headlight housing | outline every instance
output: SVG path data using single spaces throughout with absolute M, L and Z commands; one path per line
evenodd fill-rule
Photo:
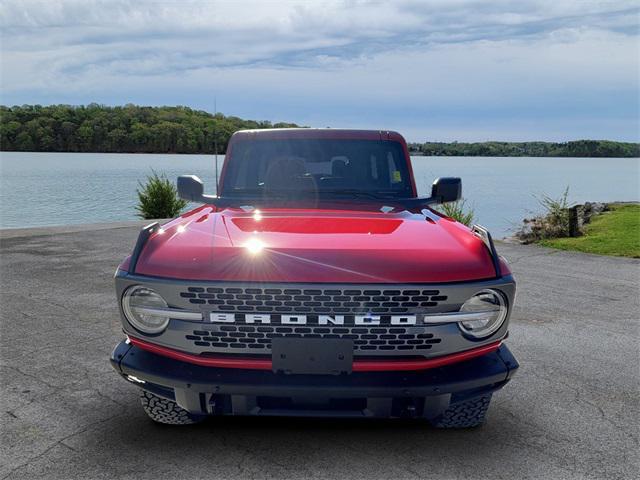
M 508 306 L 506 298 L 501 292 L 491 289 L 486 289 L 480 291 L 464 303 L 459 311 L 477 314 L 477 318 L 470 320 L 458 323 L 459 327 L 464 334 L 476 339 L 480 339 L 488 337 L 496 332 L 503 324 L 507 316 L 508 310 Z
M 150 288 L 138 285 L 127 288 L 122 298 L 122 307 L 126 318 L 136 329 L 148 334 L 156 334 L 165 330 L 169 322 L 169 317 L 164 315 L 159 315 L 157 309 L 164 309 L 168 308 L 168 304 L 160 295 Z

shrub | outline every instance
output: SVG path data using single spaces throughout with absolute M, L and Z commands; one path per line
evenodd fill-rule
M 178 216 L 188 203 L 184 200 L 179 198 L 176 187 L 169 180 L 165 174 L 158 175 L 153 169 L 151 175 L 147 177 L 147 181 L 144 185 L 139 181 L 140 188 L 137 191 L 139 202 L 136 208 L 140 217 L 146 219 L 169 218 Z
M 544 211 L 542 214 L 524 220 L 524 225 L 514 234 L 517 238 L 526 243 L 536 242 L 546 239 L 565 237 L 569 236 L 569 210 L 572 205 L 568 202 L 569 187 L 567 186 L 559 198 L 554 198 L 545 194 L 536 198 Z
M 569 204 L 568 200 L 569 186 L 567 186 L 563 193 L 559 198 L 555 199 L 545 194 L 538 198 L 538 201 L 545 211 L 544 218 L 544 223 L 545 229 L 541 232 L 548 238 L 564 237 L 569 235 Z
M 454 202 L 450 202 L 439 205 L 436 209 L 443 214 L 454 219 L 459 222 L 469 226 L 473 223 L 475 213 L 472 208 L 466 208 L 466 199 L 462 199 Z

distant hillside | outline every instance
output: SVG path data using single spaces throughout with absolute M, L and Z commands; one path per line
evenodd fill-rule
M 239 129 L 277 128 L 296 127 L 296 124 L 248 120 L 221 114 L 213 114 L 184 107 L 147 107 L 131 105 L 120 107 L 111 107 L 95 104 L 84 106 L 54 105 L 50 106 L 28 105 L 17 107 L 0 106 L 0 149 L 5 151 L 88 152 L 143 153 L 214 153 L 214 147 L 217 143 L 218 153 L 223 153 L 232 134 Z
M 579 140 L 562 143 L 542 142 L 518 142 L 444 143 L 429 142 L 425 143 L 413 143 L 408 146 L 412 152 L 431 156 L 506 156 L 547 157 L 640 157 L 640 143 L 617 142 L 606 140 Z
M 4 151 L 149 153 L 214 153 L 216 144 L 218 153 L 224 153 L 230 137 L 237 130 L 244 129 L 297 127 L 297 124 L 249 120 L 191 109 L 187 107 L 149 107 L 130 105 L 111 107 L 95 104 L 84 106 L 54 105 L 49 106 L 27 105 L 12 107 L 0 106 L 0 149 Z M 444 156 L 512 156 L 587 157 L 640 157 L 640 144 L 597 140 L 581 140 L 563 143 L 533 142 L 435 143 L 411 143 L 409 147 L 413 154 Z

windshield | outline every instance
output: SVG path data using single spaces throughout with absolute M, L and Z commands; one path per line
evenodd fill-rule
M 332 198 L 358 197 L 367 198 L 405 198 L 414 197 L 407 164 L 402 146 L 399 142 L 388 141 L 336 139 L 265 139 L 240 141 L 234 145 L 225 172 L 222 195 L 227 196 L 284 196 Z

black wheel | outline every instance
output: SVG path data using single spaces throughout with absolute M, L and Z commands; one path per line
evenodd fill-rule
M 199 415 L 194 415 L 179 406 L 173 401 L 157 396 L 142 389 L 140 396 L 141 403 L 143 408 L 147 414 L 153 421 L 164 424 L 175 425 L 186 425 L 198 423 L 204 420 L 205 416 Z
M 467 428 L 481 426 L 485 421 L 486 413 L 489 407 L 492 395 L 488 394 L 483 396 L 452 405 L 439 416 L 432 421 L 432 425 L 438 428 Z

